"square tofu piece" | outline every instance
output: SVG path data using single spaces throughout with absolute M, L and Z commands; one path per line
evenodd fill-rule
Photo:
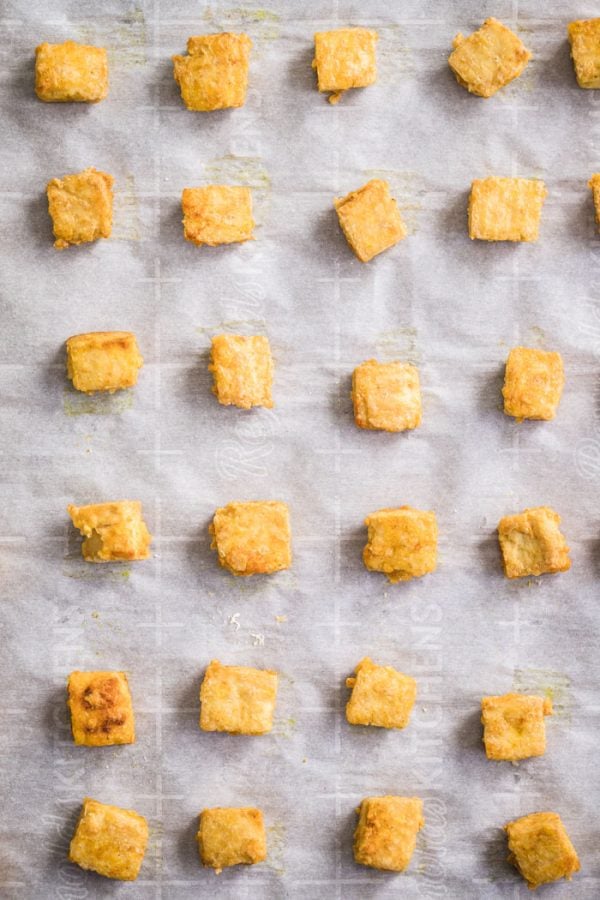
M 74 526 L 83 534 L 82 553 L 85 560 L 90 562 L 133 561 L 147 559 L 150 555 L 149 547 L 152 540 L 142 516 L 142 506 L 140 501 L 122 500 L 78 507 L 70 504 L 67 509 Z
M 418 370 L 415 366 L 403 362 L 380 363 L 372 358 L 358 366 L 353 372 L 352 387 L 352 395 L 356 426 L 365 429 L 398 432 L 415 428 L 421 423 L 421 396 Z
M 277 691 L 278 677 L 276 672 L 240 666 L 222 666 L 218 660 L 213 660 L 207 668 L 200 690 L 201 713 L 200 718 L 200 728 L 204 731 L 227 732 L 237 734 L 256 735 L 265 734 L 271 731 Z
M 260 335 L 250 336 L 227 334 L 219 334 L 212 339 L 209 369 L 213 374 L 214 380 L 213 390 L 220 404 L 234 406 L 245 409 L 257 406 L 273 408 L 272 392 L 273 364 L 268 338 Z
M 66 341 L 67 359 L 67 374 L 76 390 L 88 393 L 99 391 L 114 392 L 137 384 L 138 370 L 144 362 L 138 348 L 135 335 L 129 332 L 95 332 L 72 336 Z
M 550 352 L 517 346 L 510 351 L 506 365 L 504 386 L 502 392 L 504 399 L 504 413 L 521 421 L 525 419 L 550 420 L 554 418 L 562 393 L 564 382 L 564 375 L 562 358 L 558 352 Z
M 91 167 L 79 173 L 68 175 L 62 179 L 54 178 L 47 184 L 47 193 L 49 213 L 52 220 L 55 239 L 54 246 L 58 249 L 63 249 L 69 246 L 94 241 L 100 238 L 107 238 L 111 235 L 113 196 L 112 187 L 114 180 L 112 176 Z
M 247 34 L 225 33 L 194 36 L 187 40 L 187 56 L 173 55 L 174 77 L 180 88 L 183 101 L 188 110 L 197 111 L 210 111 L 243 106 L 246 98 L 251 40 Z
M 588 183 L 588 187 L 592 190 L 595 213 L 595 220 L 599 230 L 600 230 L 600 173 L 594 173 Z
M 68 677 L 68 704 L 70 712 L 73 737 L 75 744 L 89 746 L 104 746 L 135 743 L 135 733 L 133 707 L 126 673 L 116 671 L 96 671 L 88 672 L 74 671 Z
M 108 92 L 108 63 L 106 49 L 67 41 L 61 44 L 42 43 L 36 48 L 35 75 L 35 90 L 39 99 L 46 102 L 84 102 L 95 103 L 105 98 Z
M 91 870 L 105 877 L 132 882 L 137 878 L 144 856 L 148 840 L 148 827 L 146 819 L 135 811 L 101 803 L 90 798 L 85 798 L 75 832 L 70 844 L 69 860 L 84 869 Z
M 569 548 L 564 537 L 559 529 L 560 516 L 550 508 L 546 507 L 527 508 L 521 513 L 502 518 L 498 526 L 499 541 L 503 559 L 504 571 L 507 578 L 514 578 L 567 571 L 570 567 Z
M 478 30 L 466 38 L 459 33 L 453 41 L 454 50 L 450 55 L 448 62 L 459 84 L 470 92 L 482 97 L 488 98 L 521 74 L 531 57 L 530 53 L 517 36 L 510 29 L 494 18 L 488 18 Z
M 289 514 L 287 504 L 276 501 L 250 501 L 246 502 L 233 502 L 217 510 L 209 529 L 212 539 L 211 548 L 217 551 L 220 565 L 236 576 L 248 576 L 256 574 L 270 574 L 290 567 L 292 559 Z
M 508 838 L 509 860 L 519 871 L 528 884 L 529 889 L 534 889 L 543 884 L 564 878 L 570 881 L 572 874 L 580 870 L 580 862 L 559 815 L 553 812 L 539 812 L 524 816 L 507 824 L 505 828 Z
M 411 712 L 415 702 L 417 685 L 413 678 L 403 674 L 392 667 L 376 665 L 370 658 L 366 657 L 356 666 L 355 677 L 346 678 L 346 686 L 353 690 L 346 708 L 346 716 L 349 724 L 358 725 L 402 729 L 408 725 Z
M 536 696 L 510 693 L 502 696 L 490 696 L 482 698 L 481 705 L 482 709 L 483 741 L 488 759 L 514 761 L 544 755 L 546 747 L 545 716 L 552 715 L 552 704 L 549 699 Z
M 359 189 L 342 198 L 335 198 L 334 204 L 342 230 L 350 247 L 361 262 L 368 262 L 375 256 L 388 249 L 406 237 L 407 232 L 395 199 L 391 197 L 388 183 L 378 179 L 373 179 Z
M 571 47 L 571 52 L 578 84 L 582 89 L 600 89 L 600 18 L 586 20 L 577 20 L 568 24 L 568 36 Z
M 254 808 L 218 808 L 204 809 L 199 818 L 199 830 L 197 836 L 200 858 L 203 865 L 214 868 L 217 875 L 226 867 L 242 864 L 250 865 L 262 862 L 266 859 L 266 835 L 262 811 Z
M 405 870 L 409 864 L 415 848 L 417 834 L 424 824 L 422 799 L 394 796 L 364 798 L 357 811 L 359 819 L 354 836 L 354 858 L 357 863 L 374 868 L 400 872 Z
M 364 28 L 345 28 L 315 33 L 315 56 L 312 66 L 317 70 L 318 88 L 320 92 L 333 92 L 329 98 L 329 103 L 337 103 L 345 90 L 369 86 L 376 81 L 376 44 L 378 37 L 377 31 Z
M 534 242 L 538 239 L 542 208 L 547 192 L 544 181 L 533 179 L 491 177 L 472 181 L 468 212 L 469 237 L 473 239 L 491 241 Z
M 254 226 L 251 191 L 248 187 L 235 186 L 211 185 L 206 187 L 185 188 L 182 193 L 182 202 L 184 235 L 187 240 L 199 246 L 215 246 L 251 240 Z
M 363 560 L 367 569 L 385 573 L 391 583 L 422 576 L 435 571 L 437 562 L 437 522 L 434 512 L 418 510 L 407 506 L 397 508 L 385 508 L 370 514 L 365 521 L 368 531 L 368 540 L 363 552 Z

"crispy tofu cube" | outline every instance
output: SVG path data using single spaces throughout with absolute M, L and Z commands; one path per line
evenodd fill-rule
M 290 567 L 292 559 L 289 514 L 287 504 L 276 501 L 250 501 L 246 502 L 233 502 L 217 510 L 208 531 L 212 536 L 211 548 L 217 551 L 220 565 L 236 576 L 248 576 L 256 574 L 270 574 Z
M 200 718 L 200 728 L 204 731 L 213 731 L 252 735 L 266 734 L 271 731 L 277 692 L 278 676 L 275 671 L 263 670 L 240 666 L 224 666 L 217 660 L 213 660 L 207 668 L 200 690 L 201 713 Z
M 53 230 L 55 239 L 54 246 L 59 249 L 94 241 L 100 238 L 107 238 L 111 235 L 113 196 L 112 187 L 114 180 L 112 176 L 91 167 L 79 173 L 68 175 L 62 179 L 54 178 L 47 184 L 47 193 L 49 213 L 53 223 Z
M 83 534 L 82 554 L 86 561 L 98 563 L 105 562 L 142 560 L 150 557 L 149 547 L 152 540 L 142 516 L 142 506 L 140 501 L 122 500 L 82 506 L 69 505 L 67 509 L 74 526 Z
M 564 385 L 564 375 L 562 357 L 558 352 L 548 352 L 530 348 L 516 347 L 510 351 L 506 365 L 504 386 L 502 392 L 504 399 L 504 413 L 515 418 L 519 421 L 526 419 L 549 420 L 554 419 Z
M 354 858 L 357 863 L 374 868 L 392 871 L 403 871 L 408 867 L 415 848 L 417 834 L 425 823 L 423 816 L 422 799 L 394 796 L 364 798 L 357 810 L 359 819 L 354 836 Z
M 580 870 L 580 862 L 559 815 L 553 812 L 540 812 L 530 814 L 508 823 L 505 827 L 508 836 L 509 860 L 519 871 L 528 884 L 529 889 L 534 889 L 543 884 L 553 882 L 563 878 L 571 881 L 572 874 Z
M 567 571 L 570 567 L 569 548 L 564 537 L 559 529 L 560 516 L 549 507 L 527 508 L 521 513 L 502 518 L 498 527 L 499 540 L 503 559 L 504 571 L 507 578 L 514 578 Z
M 189 37 L 187 44 L 187 56 L 176 55 L 172 57 L 174 65 L 174 77 L 180 88 L 183 101 L 188 110 L 197 111 L 212 111 L 221 109 L 241 107 L 245 103 L 248 79 L 249 56 L 252 42 L 247 34 L 223 33 Z
M 548 698 L 512 693 L 500 696 L 489 696 L 482 698 L 481 704 L 482 710 L 483 739 L 487 759 L 515 761 L 544 755 L 546 747 L 545 716 L 552 715 L 552 703 Z
M 69 40 L 61 44 L 42 43 L 36 48 L 35 75 L 35 90 L 39 99 L 45 102 L 81 102 L 96 103 L 105 98 L 108 92 L 108 63 L 107 54 L 104 48 L 80 44 Z
M 83 802 L 83 806 L 69 850 L 69 860 L 84 869 L 91 870 L 105 877 L 132 882 L 137 878 L 144 856 L 148 840 L 148 827 L 146 819 L 135 811 L 105 804 L 87 797 Z
M 143 364 L 143 358 L 140 354 L 134 334 L 129 332 L 95 332 L 71 336 L 66 342 L 67 358 L 67 374 L 76 390 L 88 393 L 99 391 L 114 392 L 137 384 L 138 370 Z
M 199 816 L 199 829 L 197 837 L 201 862 L 204 866 L 214 868 L 217 875 L 226 867 L 242 864 L 251 865 L 262 862 L 266 859 L 266 834 L 262 812 L 255 808 L 218 808 L 204 809 Z
M 232 405 L 245 409 L 257 406 L 273 408 L 272 396 L 273 362 L 268 338 L 260 335 L 250 336 L 227 334 L 220 334 L 212 338 L 209 371 L 213 372 L 214 382 L 213 391 L 222 405 Z
M 437 562 L 437 522 L 434 512 L 418 510 L 407 506 L 396 508 L 385 508 L 370 514 L 365 521 L 368 531 L 367 543 L 363 552 L 363 560 L 367 569 L 385 573 L 391 583 L 409 580 L 435 571 Z
M 448 61 L 458 83 L 470 92 L 487 99 L 520 75 L 527 65 L 532 55 L 517 36 L 510 29 L 494 18 L 487 18 L 479 29 L 466 38 L 460 32 L 453 41 L 454 50 L 450 55 Z
M 408 725 L 416 696 L 417 682 L 411 677 L 403 674 L 390 666 L 375 665 L 370 658 L 366 657 L 356 666 L 355 677 L 346 678 L 346 686 L 353 691 L 346 707 L 346 717 L 349 724 L 358 725 L 402 729 Z
M 568 26 L 568 37 L 571 47 L 571 56 L 573 60 L 576 77 L 579 87 L 586 89 L 600 89 L 600 18 L 593 19 L 572 21 Z
M 315 57 L 312 64 L 317 73 L 319 92 L 333 92 L 328 99 L 333 104 L 338 102 L 345 90 L 364 87 L 374 84 L 377 76 L 376 63 L 376 44 L 378 35 L 376 31 L 359 27 L 340 29 L 315 33 Z
M 355 422 L 359 428 L 392 432 L 398 432 L 416 428 L 421 422 L 421 397 L 418 368 L 410 364 L 400 362 L 380 363 L 372 358 L 358 366 L 353 372 L 352 389 Z
M 252 197 L 250 188 L 239 186 L 210 185 L 206 187 L 185 188 L 182 193 L 182 202 L 184 235 L 187 240 L 199 246 L 205 245 L 213 247 L 220 245 L 247 241 L 253 239 Z
M 68 704 L 70 712 L 73 737 L 75 744 L 89 746 L 107 746 L 121 744 L 130 744 L 135 742 L 134 716 L 131 697 L 126 673 L 117 671 L 93 671 L 89 672 L 73 671 L 68 678 Z
M 473 181 L 469 200 L 468 215 L 469 238 L 490 241 L 535 242 L 538 238 L 542 208 L 547 192 L 544 181 L 534 179 L 493 177 Z
M 595 212 L 595 220 L 598 228 L 600 231 L 600 173 L 594 173 L 591 177 L 588 183 L 588 187 L 592 190 L 593 200 Z
M 335 198 L 334 204 L 342 230 L 350 247 L 361 262 L 368 262 L 375 256 L 388 249 L 406 237 L 407 232 L 395 199 L 391 197 L 388 183 L 378 179 L 373 179 L 359 189 L 342 198 Z

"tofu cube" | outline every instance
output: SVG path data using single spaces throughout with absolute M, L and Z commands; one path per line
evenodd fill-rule
M 545 716 L 552 715 L 552 703 L 548 698 L 512 693 L 500 696 L 489 696 L 482 698 L 481 704 L 482 710 L 483 740 L 487 759 L 514 761 L 544 755 L 546 747 Z
M 83 806 L 69 850 L 69 860 L 84 869 L 91 870 L 105 877 L 131 882 L 137 878 L 144 856 L 148 840 L 148 827 L 146 819 L 135 811 L 105 804 L 87 797 L 83 802 Z
M 278 676 L 275 671 L 263 670 L 240 666 L 224 666 L 217 660 L 213 660 L 207 668 L 200 689 L 201 712 L 200 717 L 200 728 L 205 731 L 227 732 L 236 734 L 255 735 L 265 734 L 271 731 L 277 692 Z
M 246 502 L 232 502 L 216 511 L 209 531 L 212 536 L 211 548 L 217 551 L 220 565 L 236 576 L 248 576 L 256 574 L 271 574 L 290 567 L 292 559 L 289 514 L 287 504 L 276 501 L 250 501 Z
M 126 673 L 117 671 L 73 671 L 68 678 L 68 704 L 70 712 L 73 737 L 75 744 L 87 746 L 106 746 L 135 743 L 135 732 L 133 706 Z
M 503 558 L 504 572 L 507 578 L 515 578 L 567 571 L 570 567 L 569 548 L 564 537 L 559 529 L 560 516 L 549 507 L 527 508 L 521 513 L 502 518 L 498 526 L 499 542 Z
M 391 583 L 409 580 L 435 571 L 437 562 L 437 540 L 438 530 L 435 512 L 418 510 L 407 506 L 396 508 L 384 508 L 369 515 L 365 521 L 368 531 L 367 543 L 363 552 L 363 560 L 367 569 L 385 573 Z
M 266 860 L 266 834 L 262 812 L 255 808 L 218 808 L 204 809 L 200 814 L 197 838 L 201 862 L 204 866 L 213 868 L 218 875 L 224 868 L 241 864 L 252 865 Z
M 318 87 L 319 92 L 334 92 L 328 99 L 333 104 L 338 102 L 345 90 L 364 87 L 374 84 L 377 76 L 376 63 L 376 44 L 379 36 L 375 30 L 356 27 L 315 33 L 315 57 L 312 64 L 317 73 Z
M 334 203 L 340 226 L 350 247 L 361 262 L 367 262 L 377 255 L 388 249 L 405 238 L 407 231 L 395 199 L 391 197 L 388 183 L 379 179 L 373 179 L 359 189 L 350 193 L 345 198 L 335 198 Z
M 245 103 L 248 79 L 249 56 L 252 42 L 247 34 L 223 33 L 189 37 L 187 44 L 187 56 L 177 55 L 172 57 L 174 68 L 174 77 L 180 88 L 183 102 L 189 111 L 212 111 L 221 109 L 241 107 Z
M 418 368 L 410 364 L 400 362 L 380 363 L 372 358 L 358 366 L 353 372 L 352 389 L 355 422 L 359 428 L 392 432 L 397 432 L 417 428 L 421 422 L 421 397 Z
M 528 884 L 529 889 L 564 878 L 570 881 L 572 874 L 580 870 L 579 859 L 559 815 L 553 812 L 539 812 L 527 815 L 508 823 L 505 827 L 508 836 L 509 860 L 519 871 Z
M 272 396 L 273 362 L 268 338 L 260 335 L 248 336 L 229 334 L 220 334 L 212 338 L 209 371 L 213 372 L 214 382 L 213 390 L 220 404 L 231 405 L 244 409 L 249 409 L 256 406 L 273 408 Z
M 117 561 L 130 561 L 147 559 L 150 555 L 149 547 L 152 540 L 142 516 L 142 506 L 140 501 L 122 500 L 82 506 L 69 505 L 67 509 L 74 526 L 83 534 L 82 555 L 86 561 L 97 563 Z
M 346 707 L 346 717 L 349 724 L 388 728 L 403 729 L 408 725 L 416 697 L 417 683 L 412 677 L 403 674 L 390 666 L 382 666 L 374 663 L 367 656 L 356 666 L 355 677 L 346 678 L 346 686 L 353 691 Z
M 88 393 L 103 391 L 113 393 L 117 390 L 128 388 L 137 384 L 138 370 L 143 364 L 143 358 L 140 354 L 134 334 L 129 332 L 93 332 L 70 337 L 66 342 L 67 360 L 67 374 L 76 390 Z
M 487 99 L 520 75 L 527 65 L 532 55 L 517 36 L 510 29 L 494 18 L 487 18 L 479 29 L 466 38 L 460 32 L 453 41 L 454 50 L 450 55 L 448 61 L 458 83 L 472 93 Z
M 108 63 L 107 54 L 104 48 L 80 44 L 69 40 L 61 44 L 42 43 L 36 48 L 35 75 L 35 90 L 39 99 L 45 102 L 80 102 L 97 103 L 108 95 Z
M 504 400 L 504 411 L 506 415 L 515 417 L 519 421 L 526 419 L 551 420 L 555 417 L 557 408 L 561 397 L 564 384 L 564 374 L 562 358 L 558 352 L 550 352 L 524 347 L 516 347 L 511 350 L 507 359 L 504 384 L 502 392 Z
M 534 242 L 538 240 L 542 208 L 547 192 L 544 181 L 533 179 L 491 177 L 472 181 L 468 212 L 469 237 L 473 240 L 527 242 Z
M 571 56 L 573 60 L 576 78 L 579 86 L 584 89 L 600 89 L 600 18 L 593 19 L 572 21 L 568 26 L 568 37 L 571 47 Z
M 408 867 L 415 848 L 417 835 L 424 824 L 422 799 L 413 797 L 384 796 L 364 798 L 357 811 L 359 819 L 354 836 L 354 859 L 359 864 L 378 869 L 401 872 Z
M 247 241 L 253 239 L 252 197 L 250 188 L 239 186 L 210 185 L 206 187 L 185 188 L 182 193 L 182 202 L 184 233 L 185 239 L 199 246 L 215 246 Z
M 600 173 L 594 173 L 588 182 L 588 186 L 592 191 L 595 214 L 595 220 L 598 228 L 600 231 Z
M 49 213 L 53 223 L 54 248 L 61 249 L 111 236 L 113 196 L 112 187 L 114 180 L 112 176 L 91 167 L 79 173 L 68 175 L 61 179 L 55 177 L 47 184 L 47 193 Z

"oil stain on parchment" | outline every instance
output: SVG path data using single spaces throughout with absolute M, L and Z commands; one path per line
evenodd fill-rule
M 215 184 L 228 184 L 249 187 L 252 191 L 252 198 L 253 216 L 259 226 L 264 219 L 269 206 L 271 193 L 271 180 L 263 161 L 261 157 L 247 157 L 228 154 L 211 160 L 204 165 L 204 170 L 208 179 L 208 183 Z
M 83 562 L 78 562 L 72 561 L 72 568 L 63 568 L 63 575 L 74 580 L 87 581 L 91 580 L 98 581 L 105 581 L 113 583 L 119 583 L 129 580 L 131 573 L 131 569 L 100 565 Z
M 407 326 L 380 332 L 375 341 L 376 356 L 381 361 L 389 361 L 399 359 L 405 362 L 409 362 L 416 366 L 420 361 L 420 353 L 417 346 L 417 330 L 413 327 Z
M 106 47 L 109 59 L 109 66 L 113 66 L 123 69 L 141 67 L 147 63 L 147 55 L 148 33 L 143 9 L 138 3 L 134 3 L 120 16 L 114 17 L 98 18 L 93 28 L 85 23 L 78 26 L 78 37 L 81 42 L 98 45 Z
M 139 213 L 139 204 L 135 188 L 135 179 L 133 175 L 127 175 L 124 182 L 117 186 L 114 197 L 114 218 L 111 239 L 125 241 L 139 241 L 141 237 L 141 225 Z
M 262 48 L 280 37 L 280 16 L 269 9 L 244 7 L 230 8 L 223 7 L 218 4 L 209 4 L 204 12 L 204 20 L 214 31 L 242 31 L 249 34 L 253 42 L 253 58 L 260 58 Z
M 281 822 L 276 822 L 266 827 L 267 840 L 269 851 L 266 865 L 274 871 L 279 876 L 285 875 L 284 860 L 284 854 L 286 830 L 285 826 Z
M 63 393 L 63 412 L 70 417 L 85 415 L 109 415 L 120 414 L 134 407 L 134 392 L 127 389 L 111 394 L 106 393 L 86 394 L 65 386 Z
M 417 234 L 418 228 L 417 215 L 422 207 L 418 197 L 423 193 L 422 176 L 418 173 L 411 170 L 369 169 L 365 171 L 366 179 L 380 179 L 388 182 L 391 194 L 396 200 L 409 235 Z
M 412 74 L 415 69 L 413 51 L 409 43 L 409 37 L 404 27 L 399 25 L 381 25 L 376 28 L 378 33 L 377 52 L 377 83 L 384 85 L 394 84 Z
M 571 713 L 570 678 L 563 673 L 548 669 L 515 669 L 512 687 L 515 692 L 530 694 L 542 695 L 552 701 L 554 715 L 569 720 Z

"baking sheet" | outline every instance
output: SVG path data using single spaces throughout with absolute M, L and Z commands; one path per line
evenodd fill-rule
M 502 824 L 539 808 L 560 811 L 582 860 L 576 882 L 547 889 L 548 896 L 598 897 L 598 621 L 600 432 L 598 413 L 600 252 L 586 180 L 599 166 L 600 94 L 576 88 L 566 40 L 567 20 L 598 14 L 593 2 L 568 10 L 560 2 L 272 2 L 264 7 L 216 2 L 3 2 L 2 11 L 0 219 L 4 246 L 0 277 L 0 570 L 2 583 L 0 896 L 9 898 L 164 897 L 356 898 L 525 897 L 528 890 L 507 861 Z M 263 498 L 289 502 L 293 524 L 294 567 L 278 576 L 236 580 L 216 565 L 206 529 L 215 508 L 231 500 Z M 202 115 L 183 109 L 169 63 L 192 33 L 245 30 L 253 39 L 249 100 L 241 110 Z M 114 884 L 64 862 L 68 843 L 83 796 L 138 809 L 152 823 L 149 849 L 137 883 Z M 203 668 L 210 660 L 276 668 L 281 674 L 275 729 L 256 739 L 199 732 L 197 695 Z M 437 573 L 396 587 L 362 568 L 363 518 L 377 508 L 405 503 L 436 511 L 441 533 Z M 135 746 L 88 751 L 71 744 L 63 684 L 70 669 L 114 668 L 129 671 L 139 733 Z M 409 360 L 420 367 L 424 399 L 423 427 L 406 436 L 361 432 L 353 424 L 348 387 L 353 366 L 370 357 Z M 470 243 L 465 208 L 471 179 L 493 174 L 543 177 L 549 189 L 537 245 Z M 423 796 L 427 821 L 408 872 L 400 877 L 353 865 L 351 847 L 356 807 L 362 797 L 386 792 Z M 117 179 L 113 239 L 59 253 L 53 250 L 43 190 L 47 179 L 94 165 Z M 472 31 L 490 14 L 515 27 L 535 56 L 522 77 L 487 102 L 458 88 L 445 62 L 454 33 Z M 221 331 L 268 334 L 276 360 L 275 409 L 245 413 L 215 404 L 206 367 L 210 337 Z M 153 560 L 128 566 L 86 566 L 66 514 L 66 504 L 139 497 L 155 540 Z M 514 766 L 487 762 L 480 743 L 479 698 L 511 689 L 550 693 L 554 702 L 546 756 Z M 543 503 L 558 509 L 572 551 L 573 569 L 558 576 L 509 582 L 503 579 L 494 531 L 500 516 Z M 73 332 L 133 329 L 146 360 L 136 390 L 101 399 L 78 396 L 65 380 L 63 344 Z M 33 94 L 33 49 L 68 37 L 109 47 L 111 95 L 97 106 L 41 104 Z M 199 249 L 181 238 L 180 189 L 215 182 L 247 184 L 255 191 L 256 242 L 227 248 Z M 349 728 L 344 717 L 344 679 L 365 654 L 417 677 L 419 693 L 411 725 L 404 733 Z M 388 179 L 410 228 L 407 240 L 366 266 L 354 259 L 337 227 L 331 200 L 377 175 Z M 559 414 L 553 423 L 516 423 L 501 413 L 502 368 L 509 348 L 521 344 L 561 351 L 568 376 Z M 199 866 L 194 838 L 198 811 L 207 805 L 250 805 L 262 807 L 268 826 L 269 862 L 215 875 Z M 316 92 L 311 65 L 313 31 L 349 24 L 374 26 L 379 31 L 377 86 L 347 94 L 335 108 Z

